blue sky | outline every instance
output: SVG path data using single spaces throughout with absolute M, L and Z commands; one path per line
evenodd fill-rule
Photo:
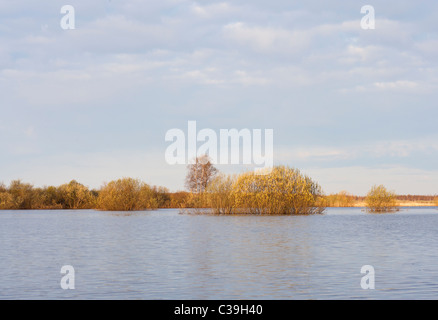
M 166 131 L 173 128 L 186 129 L 188 120 L 196 120 L 199 129 L 274 129 L 274 163 L 297 167 L 320 183 L 327 194 L 343 190 L 363 195 L 375 184 L 382 184 L 401 194 L 438 194 L 438 107 L 438 3 L 434 1 L 305 1 L 190 1 L 180 0 L 148 1 L 53 1 L 47 2 L 2 0 L 0 7 L 0 180 L 7 184 L 13 179 L 20 178 L 37 186 L 56 185 L 75 179 L 92 188 L 99 188 L 102 183 L 119 177 L 130 176 L 174 190 L 184 189 L 185 165 L 167 165 L 163 156 L 169 144 L 164 138 Z M 69 3 L 75 8 L 76 30 L 64 30 L 60 27 L 61 7 Z M 362 5 L 372 5 L 375 9 L 377 27 L 373 30 L 363 30 L 360 26 Z M 245 167 L 219 166 L 222 172 L 238 172 Z

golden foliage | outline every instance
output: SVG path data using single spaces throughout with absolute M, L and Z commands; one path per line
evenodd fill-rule
M 0 191 L 0 210 L 10 209 L 14 209 L 12 207 L 13 200 L 12 202 L 12 195 L 9 193 Z
M 215 178 L 211 181 L 207 189 L 207 196 L 208 206 L 212 209 L 213 213 L 218 214 L 229 214 L 233 213 L 234 203 L 233 189 L 233 185 L 235 181 L 235 177 L 220 174 Z
M 241 214 L 274 215 L 307 214 L 322 213 L 325 208 L 325 200 L 320 186 L 305 175 L 301 174 L 299 170 L 283 166 L 279 166 L 262 175 L 252 172 L 243 173 L 237 176 L 227 176 L 222 174 L 214 178 L 208 185 L 204 193 L 199 194 L 195 193 L 191 193 L 186 199 L 184 208 L 193 208 L 184 210 L 182 212 L 199 213 L 211 212 L 215 214 Z M 204 210 L 208 208 L 211 210 Z
M 330 207 L 350 207 L 354 206 L 355 201 L 355 197 L 347 192 L 348 191 L 342 191 L 340 192 L 335 194 L 331 194 L 327 196 L 326 195 L 327 206 Z
M 19 180 L 15 180 L 11 182 L 9 189 L 9 193 L 11 197 L 10 199 L 9 206 L 12 209 L 22 209 L 31 208 L 34 201 L 34 194 L 32 191 L 33 187 L 31 184 L 23 183 Z
M 3 186 L 0 186 L 0 209 L 78 209 L 93 208 L 95 205 L 95 196 L 84 186 L 73 180 L 73 181 L 68 184 L 63 185 L 57 188 L 52 186 L 41 188 L 34 188 L 31 184 L 23 183 L 19 180 L 13 180 L 8 189 Z
M 368 193 L 365 199 L 366 206 L 369 212 L 392 212 L 398 210 L 398 205 L 395 193 L 391 191 L 389 191 L 382 185 L 376 186 L 375 184 Z
M 58 196 L 63 207 L 67 209 L 86 209 L 94 207 L 94 199 L 92 193 L 88 189 L 88 188 L 74 180 L 73 179 L 70 183 L 62 185 L 58 188 Z M 50 194 L 50 188 L 46 193 Z
M 128 211 L 150 209 L 158 207 L 157 199 L 154 196 L 154 192 L 151 187 L 137 179 L 129 178 L 124 178 L 116 181 L 112 181 L 104 185 L 100 191 L 98 199 L 98 207 L 103 210 L 112 211 Z
M 321 187 L 307 176 L 301 174 L 299 170 L 283 166 L 274 167 L 269 174 L 259 175 L 251 172 L 240 175 L 234 184 L 232 194 L 235 201 L 235 207 L 238 212 L 253 214 L 275 214 L 279 215 L 290 214 L 308 214 L 321 213 L 325 210 Z
M 161 207 L 165 207 L 170 204 L 171 198 L 167 189 L 163 187 L 151 187 L 135 179 L 127 178 L 122 180 L 113 181 L 103 187 L 101 191 L 91 190 L 74 180 L 67 184 L 64 184 L 58 187 L 51 186 L 42 188 L 34 188 L 32 185 L 24 183 L 18 180 L 12 181 L 8 189 L 0 183 L 0 209 L 94 209 L 98 208 L 108 210 L 138 210 Z

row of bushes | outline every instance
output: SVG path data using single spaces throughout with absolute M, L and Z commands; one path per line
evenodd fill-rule
M 75 181 L 56 187 L 51 186 L 42 188 L 35 188 L 30 184 L 21 182 L 19 179 L 11 182 L 10 186 L 7 189 L 4 185 L 0 185 L 0 209 L 83 209 L 95 207 L 97 196 L 97 192 L 88 190 L 85 186 Z
M 75 181 L 56 187 L 35 188 L 30 184 L 19 181 L 12 181 L 9 187 L 0 184 L 0 209 L 97 209 L 113 211 L 128 211 L 161 208 L 179 208 L 195 211 L 208 209 L 214 214 L 305 214 L 322 213 L 326 207 L 334 206 L 339 207 L 352 207 L 359 197 L 353 196 L 345 192 L 325 196 L 319 185 L 296 169 L 282 166 L 273 168 L 269 174 L 260 175 L 250 172 L 234 176 L 220 174 L 211 181 L 204 192 L 196 193 L 182 192 L 170 193 L 165 187 L 152 187 L 136 179 L 128 178 L 121 179 L 104 184 L 100 190 L 90 190 L 85 186 Z M 370 212 L 384 212 L 397 210 L 398 202 L 394 193 L 387 190 L 382 186 L 374 186 L 363 200 Z M 438 207 L 438 197 L 434 200 Z
M 24 183 L 19 180 L 12 181 L 9 187 L 0 184 L 0 209 L 88 209 L 119 210 L 123 211 L 149 209 L 161 207 L 165 207 L 170 201 L 169 193 L 166 188 L 158 187 L 152 187 L 136 179 L 129 178 L 125 178 L 107 183 L 99 190 L 90 190 L 85 186 L 74 180 L 67 184 L 64 184 L 58 187 L 51 186 L 42 188 L 35 188 L 30 184 Z
M 161 208 L 211 208 L 214 213 L 225 214 L 239 213 L 258 214 L 303 214 L 320 213 L 325 209 L 323 194 L 319 185 L 297 170 L 286 167 L 276 167 L 268 174 L 260 175 L 250 172 L 235 176 L 219 175 L 209 183 L 204 192 L 196 193 L 181 192 L 169 193 L 167 189 L 160 187 L 152 187 L 136 179 L 128 178 L 121 179 L 104 184 L 100 190 L 90 190 L 85 186 L 75 181 L 56 187 L 35 188 L 30 184 L 17 180 L 12 182 L 8 188 L 0 184 L 0 209 L 98 209 L 112 211 L 128 211 Z
M 364 204 L 367 205 L 366 201 L 367 197 L 372 196 L 370 199 L 372 199 L 374 193 L 378 192 L 378 187 L 385 188 L 382 186 L 374 186 L 370 192 L 370 194 L 366 196 L 356 196 L 344 191 L 335 194 L 331 194 L 325 197 L 327 207 L 351 207 L 360 206 Z M 420 203 L 438 206 L 438 197 L 430 195 L 396 195 L 392 193 L 395 199 L 391 199 L 390 201 L 397 204 L 401 202 Z M 384 193 L 382 193 L 381 197 L 385 198 Z M 369 205 L 373 203 L 368 202 Z
M 400 205 L 400 201 L 423 202 L 427 202 L 428 205 L 432 205 L 438 206 L 438 197 L 430 196 L 408 195 L 397 195 L 393 192 L 388 190 L 382 185 L 374 185 L 365 197 L 354 196 L 344 191 L 336 194 L 332 194 L 325 197 L 327 207 L 350 207 L 364 204 L 369 212 L 392 212 L 397 211 Z
M 345 191 L 341 191 L 340 193 L 330 195 L 325 197 L 326 205 L 330 207 L 352 207 L 360 201 L 364 201 L 367 211 L 372 212 L 392 212 L 398 210 L 399 204 L 397 197 L 395 193 L 386 189 L 383 185 L 376 185 L 371 188 L 366 197 L 360 197 L 354 196 L 350 194 Z
M 271 174 L 264 176 L 258 176 L 254 174 L 248 173 L 235 177 L 221 175 L 215 178 L 203 194 L 193 195 L 192 207 L 197 208 L 202 207 L 210 208 L 213 213 L 220 214 L 245 213 L 254 214 L 307 214 L 322 213 L 326 207 L 353 207 L 359 200 L 364 201 L 367 211 L 376 213 L 387 212 L 394 212 L 399 210 L 399 202 L 395 193 L 386 189 L 383 185 L 373 186 L 365 198 L 351 195 L 344 191 L 337 194 L 332 194 L 328 196 L 324 196 L 319 186 L 309 178 L 300 174 L 298 170 L 282 167 L 274 169 Z M 438 198 L 435 198 L 435 205 L 438 205 Z
M 359 197 L 352 195 L 345 191 L 341 191 L 341 192 L 335 194 L 331 194 L 325 197 L 326 205 L 328 207 L 351 207 L 355 205 L 358 201 L 360 197 Z

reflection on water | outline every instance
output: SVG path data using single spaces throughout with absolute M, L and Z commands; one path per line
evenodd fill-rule
M 256 299 L 438 299 L 438 210 L 434 208 L 407 208 L 396 214 L 367 214 L 356 208 L 331 208 L 322 216 L 214 216 L 180 215 L 177 210 L 166 210 L 139 212 L 132 214 L 90 211 L 0 211 L 0 299 L 7 299 Z M 363 290 L 360 286 L 361 275 L 360 270 L 363 265 L 373 265 L 376 273 L 376 290 Z M 76 272 L 76 290 L 62 290 L 60 286 L 62 265 L 72 265 Z

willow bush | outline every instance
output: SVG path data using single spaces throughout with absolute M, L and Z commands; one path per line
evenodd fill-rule
M 327 204 L 328 207 L 353 207 L 355 202 L 355 197 L 347 192 L 348 191 L 339 191 L 341 192 L 335 194 L 331 194 L 325 197 Z
M 220 174 L 213 179 L 210 183 L 207 189 L 207 202 L 213 213 L 218 214 L 232 214 L 234 206 L 233 185 L 235 182 L 235 177 L 228 175 Z
M 302 174 L 298 169 L 291 168 L 284 166 L 276 166 L 268 174 L 260 175 L 250 172 L 240 175 L 234 184 L 232 194 L 234 198 L 236 211 L 244 213 L 255 214 L 287 215 L 296 214 L 309 214 L 322 213 L 325 209 L 322 188 L 308 176 Z
M 10 187 L 6 188 L 3 184 L 0 187 L 0 209 L 59 209 L 77 209 L 94 208 L 95 204 L 96 196 L 83 185 L 73 180 L 69 184 L 65 184 L 57 188 L 52 186 L 41 188 L 35 188 L 30 184 L 21 182 L 20 180 L 15 180 L 11 182 Z
M 114 181 L 112 181 L 104 185 L 100 190 L 97 202 L 99 209 L 110 211 L 129 211 L 151 209 L 157 208 L 158 206 L 157 200 L 154 195 L 155 195 L 154 190 L 148 185 L 137 179 L 129 178 L 125 178 Z
M 8 191 L 8 190 L 3 183 L 0 183 L 0 210 L 6 209 L 10 209 L 10 208 L 12 205 L 12 196 Z
M 391 212 L 398 211 L 398 205 L 395 193 L 386 189 L 383 185 L 376 186 L 375 184 L 368 193 L 365 199 L 366 207 L 367 207 L 367 211 L 380 213 L 387 212 Z
M 64 202 L 59 191 L 57 187 L 51 186 L 47 187 L 41 188 L 36 188 L 32 190 L 34 196 L 35 202 L 34 200 L 31 209 L 67 209 L 63 205 Z M 75 207 L 70 209 L 76 209 Z
M 9 196 L 3 197 L 4 205 L 6 209 L 30 209 L 34 207 L 35 200 L 35 194 L 33 191 L 33 185 L 26 183 L 21 182 L 20 180 L 15 180 L 10 183 L 8 190 Z
M 95 199 L 92 193 L 88 188 L 74 180 L 73 179 L 70 183 L 59 186 L 57 190 L 58 195 L 58 201 L 64 209 L 89 209 L 95 207 Z M 50 189 L 52 188 L 48 188 L 45 193 L 49 196 L 51 194 Z
M 215 178 L 210 184 L 206 190 L 209 206 L 214 213 L 221 214 L 234 214 L 282 215 L 299 214 L 308 214 L 321 213 L 325 210 L 323 194 L 320 186 L 310 178 L 300 173 L 299 170 L 283 166 L 274 167 L 268 174 L 257 174 L 253 172 L 244 173 L 234 177 L 221 175 Z

